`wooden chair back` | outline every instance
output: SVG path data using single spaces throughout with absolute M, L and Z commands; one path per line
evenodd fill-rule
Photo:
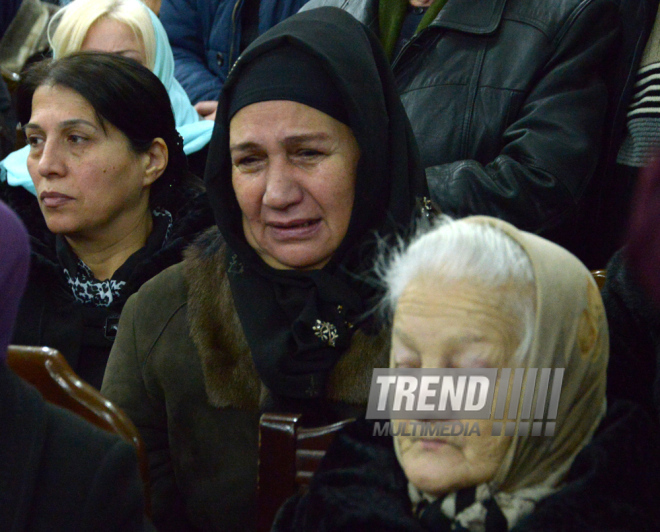
M 265 532 L 270 530 L 277 511 L 287 499 L 297 493 L 306 491 L 311 479 L 326 451 L 338 431 L 353 420 L 349 419 L 330 425 L 313 428 L 301 428 L 301 414 L 263 414 L 260 420 L 259 433 L 259 461 L 257 495 L 258 507 L 258 532 Z
M 134 424 L 121 410 L 94 388 L 79 378 L 64 358 L 57 350 L 46 347 L 35 347 L 10 345 L 8 349 L 7 363 L 15 373 L 38 389 L 45 400 L 79 415 L 93 424 L 105 430 L 116 434 L 136 447 L 145 496 L 145 507 L 149 515 L 151 510 L 148 463 L 144 444 Z
M 597 284 L 599 289 L 602 290 L 606 280 L 606 271 L 607 270 L 604 269 L 600 270 L 592 270 L 591 272 Z

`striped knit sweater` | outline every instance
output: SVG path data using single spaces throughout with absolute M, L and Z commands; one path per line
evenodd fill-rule
M 656 153 L 660 151 L 660 17 L 656 14 L 656 20 L 648 40 L 637 75 L 634 94 L 628 112 L 628 132 L 618 154 L 617 163 L 633 167 L 644 167 Z

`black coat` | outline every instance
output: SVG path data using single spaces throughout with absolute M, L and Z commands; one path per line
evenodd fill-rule
M 512 531 L 556 531 L 619 530 L 656 531 L 660 529 L 660 462 L 660 433 L 656 422 L 635 405 L 627 402 L 619 402 L 612 406 L 593 439 L 577 456 L 561 489 L 537 504 L 532 514 L 521 520 Z M 308 494 L 290 499 L 280 510 L 272 530 L 276 532 L 340 532 L 422 532 L 426 530 L 413 515 L 407 489 L 407 480 L 395 456 L 391 437 L 373 435 L 373 422 L 361 421 L 350 425 L 337 436 L 312 480 Z M 435 532 L 449 530 L 438 523 L 432 527 Z
M 87 531 L 128 532 L 154 529 L 143 518 L 143 490 L 137 467 L 137 457 L 133 447 L 116 436 L 94 427 L 76 415 L 45 402 L 38 392 L 10 371 L 4 363 L 0 363 L 0 491 L 0 529 L 4 532 L 62 532 Z
M 635 66 L 628 57 L 615 64 L 621 42 L 619 2 L 611 0 L 570 0 L 552 3 L 541 0 L 472 0 L 468 10 L 462 0 L 449 0 L 432 23 L 411 40 L 391 63 L 402 100 L 417 139 L 432 198 L 444 213 L 460 217 L 473 214 L 489 215 L 506 220 L 523 230 L 538 233 L 567 247 L 591 267 L 604 267 L 604 263 L 593 264 L 593 253 L 585 247 L 595 229 L 583 209 L 587 206 L 599 207 L 611 185 L 601 172 L 594 173 L 607 135 L 603 129 L 606 118 L 621 130 L 620 117 L 625 117 L 624 87 L 631 87 Z M 379 0 L 311 0 L 303 9 L 329 5 L 342 7 L 377 32 Z M 633 57 L 638 60 L 644 47 L 637 42 Z M 630 26 L 639 33 L 641 24 Z
M 147 281 L 168 267 L 182 260 L 183 249 L 200 233 L 214 223 L 210 207 L 201 188 L 180 184 L 172 194 L 179 198 L 181 206 L 177 212 L 173 212 L 173 227 L 172 232 L 159 251 L 141 261 L 135 266 L 122 291 L 121 296 L 109 307 L 84 306 L 75 299 L 63 273 L 56 254 L 55 237 L 47 228 L 35 198 L 22 188 L 4 186 L 6 201 L 20 216 L 28 229 L 31 243 L 31 265 L 28 285 L 19 310 L 12 342 L 19 345 L 47 346 L 59 350 L 80 377 L 95 387 L 100 388 L 108 358 L 116 333 L 120 314 L 127 299 Z
M 617 164 L 616 159 L 622 144 L 628 132 L 628 110 L 635 88 L 636 75 L 651 31 L 655 23 L 659 0 L 618 0 L 621 24 L 620 44 L 611 58 L 608 76 L 609 99 L 603 150 L 599 165 L 585 192 L 585 197 L 589 199 L 581 210 L 580 223 L 587 225 L 589 239 L 583 244 L 584 250 L 579 256 L 588 257 L 590 261 L 587 265 L 593 269 L 602 268 L 622 244 L 629 214 L 630 202 L 639 169 Z
M 660 376 L 658 372 L 658 361 L 660 357 L 660 308 L 650 300 L 645 292 L 639 285 L 624 261 L 624 252 L 620 251 L 609 261 L 607 269 L 607 279 L 602 291 L 602 295 L 608 320 L 610 340 L 610 358 L 608 366 L 607 398 L 621 398 L 633 400 L 641 404 L 656 416 L 660 416 Z

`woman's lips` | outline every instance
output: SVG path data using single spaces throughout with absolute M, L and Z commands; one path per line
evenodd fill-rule
M 425 438 L 421 438 L 416 440 L 419 445 L 422 449 L 431 451 L 436 450 L 445 446 L 449 444 L 445 439 Z
M 321 220 L 319 219 L 315 219 L 311 220 L 296 220 L 288 222 L 278 223 L 269 223 L 267 224 L 274 237 L 279 240 L 300 240 L 309 238 L 315 235 L 319 229 Z
M 42 192 L 40 196 L 41 201 L 44 206 L 50 208 L 54 208 L 62 205 L 74 199 L 73 198 L 64 194 L 59 193 L 55 192 Z

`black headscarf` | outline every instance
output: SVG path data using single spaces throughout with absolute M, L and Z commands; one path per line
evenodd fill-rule
M 288 45 L 268 50 L 254 59 L 243 68 L 240 76 L 227 95 L 230 120 L 240 109 L 254 103 L 276 100 L 287 100 L 301 103 L 318 110 L 349 126 L 349 117 L 342 100 L 333 80 L 314 57 L 294 46 Z
M 379 292 L 369 278 L 376 251 L 376 234 L 386 238 L 405 231 L 409 226 L 421 197 L 426 195 L 427 188 L 410 125 L 397 93 L 390 67 L 377 39 L 367 28 L 351 16 L 338 8 L 319 8 L 290 17 L 261 36 L 248 47 L 233 67 L 220 95 L 215 128 L 211 142 L 206 172 L 207 189 L 218 226 L 228 245 L 228 275 L 236 308 L 258 373 L 275 397 L 302 399 L 323 396 L 328 375 L 347 347 L 356 328 L 373 329 L 365 316 L 376 300 Z M 329 75 L 342 98 L 352 131 L 362 152 L 358 164 L 354 205 L 347 234 L 329 262 L 323 269 L 311 271 L 276 270 L 266 265 L 246 241 L 242 226 L 241 213 L 231 183 L 231 159 L 229 151 L 229 102 L 234 87 L 248 65 L 264 53 L 280 47 L 294 47 L 308 55 Z

